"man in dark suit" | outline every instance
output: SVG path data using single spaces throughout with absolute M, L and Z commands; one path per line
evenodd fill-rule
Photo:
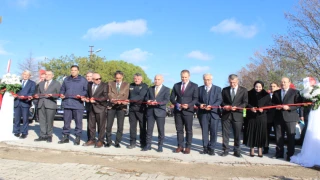
M 204 85 L 199 87 L 198 90 L 199 94 L 198 101 L 197 105 L 199 109 L 198 112 L 198 116 L 201 127 L 202 132 L 203 150 L 202 154 L 216 155 L 214 151 L 217 139 L 218 124 L 219 124 L 220 117 L 218 113 L 218 108 L 212 108 L 213 106 L 218 107 L 222 102 L 221 88 L 212 84 L 212 75 L 208 73 L 203 75 Z M 209 133 L 210 135 L 210 143 L 209 140 Z
M 161 75 L 156 75 L 154 79 L 154 86 L 150 87 L 147 94 L 145 98 L 145 102 L 146 101 L 148 106 L 147 109 L 147 144 L 143 149 L 142 151 L 146 151 L 151 150 L 152 135 L 153 133 L 154 125 L 155 121 L 157 123 L 158 135 L 158 152 L 163 152 L 163 145 L 165 134 L 165 126 L 166 108 L 166 104 L 169 102 L 170 98 L 170 89 L 162 84 L 163 82 L 163 76 Z
M 89 122 L 90 140 L 83 144 L 83 146 L 95 146 L 95 148 L 99 148 L 103 146 L 104 139 L 105 133 L 106 118 L 106 114 L 108 102 L 107 103 L 108 95 L 108 87 L 106 83 L 101 82 L 101 78 L 100 74 L 96 73 L 93 73 L 92 77 L 93 81 L 93 83 L 88 85 L 88 99 L 91 104 L 89 107 L 91 108 L 88 115 L 89 117 Z M 96 143 L 96 124 L 98 127 L 98 140 Z
M 16 137 L 20 137 L 20 139 L 24 139 L 27 137 L 28 133 L 28 129 L 29 123 L 28 119 L 29 113 L 29 109 L 31 106 L 31 99 L 35 92 L 36 83 L 34 81 L 30 80 L 31 75 L 30 71 L 27 70 L 22 73 L 22 89 L 15 94 L 14 97 L 14 121 L 13 132 Z M 23 123 L 22 130 L 20 130 L 20 125 L 21 115 L 23 119 Z M 21 132 L 21 137 L 20 135 Z
M 175 122 L 177 133 L 178 148 L 174 151 L 177 153 L 182 152 L 185 154 L 190 154 L 190 148 L 191 148 L 193 132 L 192 128 L 193 122 L 194 106 L 198 100 L 198 85 L 190 81 L 189 80 L 190 76 L 190 72 L 187 70 L 181 70 L 181 82 L 175 84 L 173 87 L 170 98 L 171 103 L 176 107 L 174 111 Z M 183 149 L 184 144 L 184 126 L 186 131 L 186 140 L 185 149 Z
M 222 121 L 223 146 L 223 151 L 222 156 L 227 156 L 229 153 L 229 135 L 232 127 L 233 132 L 234 136 L 234 156 L 241 157 L 240 146 L 240 138 L 243 121 L 243 111 L 236 108 L 245 108 L 248 103 L 248 93 L 247 89 L 243 87 L 238 85 L 239 80 L 237 75 L 231 74 L 228 78 L 230 86 L 223 88 L 222 93 L 222 97 L 223 101 L 221 105 L 223 106 Z
M 61 86 L 59 82 L 55 80 L 53 80 L 54 75 L 52 71 L 46 71 L 45 76 L 45 81 L 40 82 L 38 86 L 37 87 L 35 98 L 38 99 L 39 122 L 40 124 L 40 135 L 38 139 L 35 139 L 35 141 L 43 141 L 52 142 L 53 126 L 54 117 L 56 112 L 57 106 L 57 105 L 56 101 L 59 96 L 58 94 L 59 94 Z
M 289 88 L 291 83 L 288 77 L 283 77 L 281 81 L 281 89 L 276 91 L 273 93 L 272 102 L 275 105 L 277 105 L 275 114 L 275 118 L 274 125 L 275 123 L 276 141 L 276 158 L 284 158 L 284 135 L 286 131 L 286 134 L 288 143 L 287 144 L 287 156 L 286 160 L 289 161 L 291 156 L 294 155 L 295 147 L 295 130 L 296 124 L 299 120 L 299 115 L 297 112 L 298 106 L 288 106 L 287 104 L 301 103 L 302 99 L 298 90 L 293 89 Z
M 85 107 L 87 115 L 87 139 L 88 137 L 87 141 L 91 140 L 90 136 L 89 121 L 89 116 L 91 108 L 91 102 L 90 104 L 88 100 L 88 102 L 85 100 L 88 98 L 86 98 L 84 99 L 83 99 L 85 103 Z M 91 88 L 93 83 L 92 81 L 92 78 L 93 72 L 89 71 L 88 71 L 86 75 L 86 78 L 88 82 L 88 89 L 90 85 Z
M 141 74 L 137 72 L 134 76 L 134 82 L 130 84 L 130 88 L 129 97 L 130 101 L 129 112 L 130 134 L 130 145 L 126 148 L 131 149 L 136 147 L 137 128 L 137 124 L 139 121 L 140 137 L 140 144 L 142 148 L 146 145 L 146 128 L 147 130 L 146 124 L 145 117 L 144 119 L 146 105 L 142 103 L 148 90 L 148 85 L 142 82 L 143 78 Z
M 125 113 L 126 108 L 127 110 L 127 105 L 129 101 L 128 99 L 129 95 L 129 83 L 125 82 L 122 81 L 124 75 L 122 71 L 116 71 L 114 75 L 116 81 L 112 81 L 108 83 L 108 97 L 111 104 L 109 108 L 108 106 L 107 124 L 106 131 L 106 138 L 107 144 L 106 142 L 105 147 L 110 147 L 112 143 L 112 128 L 115 116 L 116 114 L 117 116 L 117 131 L 115 145 L 116 148 L 121 148 L 120 143 L 122 139 L 124 123 Z

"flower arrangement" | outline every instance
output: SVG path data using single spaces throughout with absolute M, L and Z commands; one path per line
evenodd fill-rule
M 310 85 L 305 87 L 302 92 L 303 97 L 310 101 L 314 102 L 314 105 L 312 109 L 315 110 L 319 108 L 320 104 L 320 84 L 316 84 L 314 85 Z
M 22 86 L 20 81 L 20 77 L 14 74 L 6 73 L 8 74 L 3 75 L 3 78 L 1 79 L 0 86 L 1 94 L 2 94 L 6 91 L 7 91 L 11 92 L 16 93 L 20 90 L 21 90 Z

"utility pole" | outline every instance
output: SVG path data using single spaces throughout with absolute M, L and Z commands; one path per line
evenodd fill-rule
M 90 51 L 87 52 L 90 52 L 90 61 L 92 56 L 93 51 L 93 47 L 95 46 L 88 46 L 90 47 Z

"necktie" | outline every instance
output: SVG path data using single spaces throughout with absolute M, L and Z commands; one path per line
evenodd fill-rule
M 181 95 L 182 94 L 184 94 L 185 88 L 185 83 L 182 83 Z
M 235 94 L 235 90 L 236 89 L 232 88 L 231 96 L 232 102 L 234 100 Z
M 282 100 L 282 102 L 285 96 L 286 92 L 287 91 L 283 90 Z
M 210 87 L 206 87 L 207 93 L 209 93 L 210 89 Z
M 44 89 L 46 91 L 49 85 L 49 81 L 46 81 Z
M 97 85 L 93 84 L 92 91 L 92 93 L 93 95 L 96 89 Z
M 24 88 L 25 84 L 25 80 L 21 81 L 24 82 L 22 84 L 22 88 Z
M 120 90 L 120 84 L 118 82 L 116 87 L 118 94 Z
M 159 92 L 159 88 L 160 90 L 159 86 L 156 86 L 155 91 L 155 98 Z

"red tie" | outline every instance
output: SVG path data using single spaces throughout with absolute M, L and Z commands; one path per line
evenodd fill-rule
M 181 83 L 183 84 L 181 91 L 181 94 L 184 94 L 185 88 L 185 83 Z

